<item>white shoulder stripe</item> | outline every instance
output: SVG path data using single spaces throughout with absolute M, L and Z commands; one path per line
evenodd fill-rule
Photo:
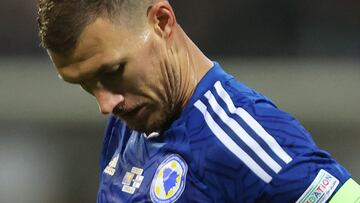
M 269 133 L 267 133 L 263 127 L 245 110 L 243 108 L 239 107 L 236 108 L 234 104 L 229 95 L 222 86 L 220 82 L 221 81 L 219 81 L 215 83 L 215 88 L 218 94 L 226 104 L 229 110 L 232 114 L 236 114 L 242 118 L 255 132 L 259 135 L 270 148 L 274 153 L 286 163 L 288 163 L 292 161 L 292 159 Z
M 204 103 L 202 103 L 199 99 L 194 105 L 203 115 L 207 124 L 216 137 L 236 156 L 251 170 L 259 177 L 265 182 L 268 183 L 272 180 L 272 177 L 257 164 L 253 159 L 234 142 L 220 127 L 213 119 L 207 110 L 207 108 Z
M 236 133 L 236 134 L 252 151 L 265 163 L 276 173 L 277 173 L 281 170 L 281 166 L 268 154 L 266 152 L 240 125 L 237 121 L 227 115 L 225 111 L 219 104 L 216 100 L 213 94 L 209 91 L 205 94 L 205 96 L 209 102 L 211 107 L 213 110 L 220 118 L 232 131 Z

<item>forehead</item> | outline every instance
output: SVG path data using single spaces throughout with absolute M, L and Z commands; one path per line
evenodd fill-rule
M 118 52 L 126 50 L 125 48 L 128 44 L 128 42 L 133 40 L 134 33 L 130 32 L 130 30 L 124 25 L 115 24 L 111 22 L 105 18 L 98 18 L 92 23 L 87 26 L 81 34 L 79 38 L 76 46 L 74 50 L 70 55 L 73 60 L 81 61 L 100 53 L 104 54 L 115 50 Z
M 57 54 L 49 51 L 49 55 L 57 68 L 60 76 L 65 80 L 71 82 L 75 82 L 75 80 L 81 79 L 80 77 L 86 74 L 89 74 L 101 66 L 109 65 L 120 58 L 118 57 L 124 57 L 128 52 L 132 50 L 134 38 L 135 33 L 130 31 L 126 26 L 121 26 L 113 23 L 106 19 L 99 18 L 87 26 L 81 34 L 74 50 L 70 53 L 66 55 L 62 54 Z
M 112 48 L 115 46 L 121 46 L 126 44 L 133 39 L 134 34 L 125 24 L 121 24 L 113 23 L 105 18 L 98 18 L 92 23 L 85 27 L 84 31 L 81 34 L 78 40 L 77 46 L 73 52 L 74 58 L 84 58 L 93 51 L 98 51 L 98 48 L 102 50 Z

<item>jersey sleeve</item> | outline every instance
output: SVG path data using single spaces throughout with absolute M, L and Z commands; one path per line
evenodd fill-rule
M 291 161 L 285 164 L 279 172 L 273 176 L 273 179 L 266 186 L 257 201 L 260 202 L 294 202 L 298 203 L 319 202 L 328 202 L 335 193 L 350 179 L 350 175 L 337 161 L 333 159 L 329 153 L 318 148 L 312 139 L 310 135 L 298 121 L 289 114 L 280 110 L 268 102 L 262 101 L 251 105 L 253 108 L 246 108 L 249 113 L 270 136 L 274 138 L 284 151 L 291 157 Z
M 213 88 L 206 92 L 202 98 L 195 102 L 194 106 L 201 112 L 209 132 L 203 129 L 202 133 L 206 134 L 211 133 L 215 138 L 213 142 L 218 146 L 219 151 L 214 150 L 212 162 L 216 162 L 216 166 L 226 172 L 215 175 L 212 183 L 218 190 L 223 192 L 227 202 L 306 202 L 327 202 L 350 177 L 349 173 L 331 157 L 329 153 L 319 149 L 303 126 L 291 115 L 279 109 L 267 98 L 247 87 L 233 80 L 225 82 L 216 82 Z

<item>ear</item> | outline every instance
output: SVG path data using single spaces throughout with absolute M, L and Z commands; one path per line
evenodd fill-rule
M 171 6 L 168 1 L 159 1 L 148 8 L 147 15 L 150 25 L 153 26 L 155 32 L 161 37 L 167 39 L 167 40 L 172 38 L 173 32 L 176 25 L 176 18 L 173 10 Z

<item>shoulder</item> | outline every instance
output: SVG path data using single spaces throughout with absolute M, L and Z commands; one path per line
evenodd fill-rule
M 225 184 L 230 186 L 223 188 L 224 196 L 229 197 L 231 201 L 237 201 L 247 198 L 254 200 L 273 179 L 292 159 L 290 153 L 282 146 L 280 142 L 267 132 L 262 125 L 258 122 L 259 118 L 253 114 L 258 108 L 256 104 L 260 102 L 265 104 L 266 108 L 275 108 L 269 100 L 250 88 L 233 80 L 216 81 L 208 91 L 194 103 L 194 115 L 190 118 L 197 118 L 198 126 L 190 130 L 195 133 L 191 140 L 199 136 L 206 147 L 203 150 L 208 157 L 203 157 L 206 163 L 201 166 L 208 171 L 207 175 L 211 185 L 216 185 L 222 188 Z
M 239 188 L 250 185 L 254 188 L 243 193 L 251 193 L 255 199 L 261 196 L 270 201 L 273 197 L 287 198 L 292 201 L 299 197 L 306 189 L 322 169 L 327 171 L 342 182 L 349 178 L 349 174 L 327 153 L 317 148 L 310 135 L 295 118 L 279 109 L 266 97 L 243 84 L 234 80 L 218 81 L 193 104 L 203 118 L 201 132 L 211 138 L 215 144 L 208 144 L 222 151 L 220 156 L 216 156 L 212 162 L 216 162 L 218 166 L 235 169 L 226 173 L 229 177 L 233 176 L 233 182 Z M 288 194 L 287 196 L 277 195 L 281 193 Z M 290 187 L 282 187 L 287 184 Z
M 194 103 L 194 105 L 202 115 L 207 128 L 209 129 L 209 133 L 213 135 L 219 143 L 219 147 L 230 153 L 237 161 L 243 163 L 251 172 L 265 183 L 269 183 L 272 179 L 274 175 L 278 173 L 285 165 L 292 161 L 291 156 L 272 135 L 271 136 L 258 121 L 259 117 L 253 114 L 257 109 L 256 103 L 260 101 L 265 104 L 266 108 L 274 108 L 271 102 L 261 95 L 244 85 L 233 80 L 223 82 L 217 81 L 212 88 L 205 93 L 204 96 Z

